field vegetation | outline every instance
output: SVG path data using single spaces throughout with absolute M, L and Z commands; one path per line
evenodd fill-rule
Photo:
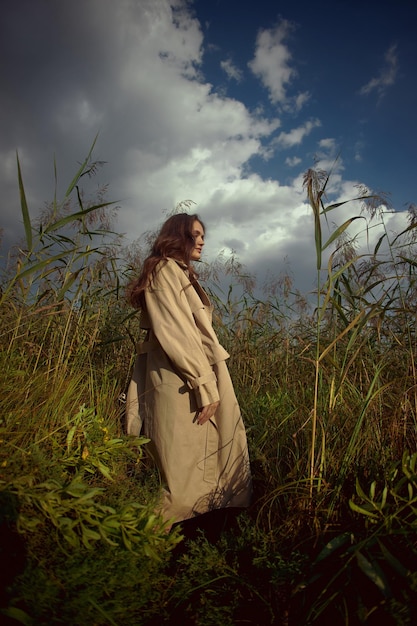
M 106 200 L 105 188 L 89 198 L 82 187 L 98 166 L 90 152 L 59 201 L 56 196 L 34 221 L 29 212 L 19 161 L 16 170 L 26 240 L 4 254 L 0 290 L 0 397 L 1 607 L 2 623 L 31 625 L 126 626 L 144 624 L 227 625 L 240 624 L 310 625 L 415 624 L 417 616 L 417 438 L 416 315 L 417 295 L 415 241 L 417 218 L 414 205 L 408 208 L 408 226 L 394 236 L 383 228 L 387 202 L 362 190 L 348 203 L 353 215 L 331 231 L 328 227 L 341 205 L 326 202 L 329 174 L 313 169 L 305 173 L 304 184 L 311 211 L 311 236 L 315 239 L 317 278 L 314 296 L 297 293 L 289 275 L 278 275 L 262 294 L 236 260 L 218 259 L 201 271 L 214 301 L 216 330 L 231 356 L 229 365 L 247 429 L 255 491 L 252 507 L 226 523 L 213 539 L 214 518 L 204 521 L 206 532 L 176 527 L 170 533 L 153 511 L 161 482 L 147 454 L 147 439 L 126 436 L 123 429 L 123 400 L 138 338 L 138 316 L 126 303 L 124 287 L 139 267 L 146 250 L 141 244 L 124 248 L 123 239 L 113 231 L 114 205 Z M 369 233 L 376 218 L 384 230 L 368 255 L 359 255 L 349 230 L 360 224 Z

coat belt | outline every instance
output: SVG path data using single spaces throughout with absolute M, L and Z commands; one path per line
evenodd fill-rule
M 155 339 L 155 340 L 146 341 L 138 344 L 136 350 L 138 355 L 147 353 L 151 351 L 155 350 L 160 347 L 160 343 Z

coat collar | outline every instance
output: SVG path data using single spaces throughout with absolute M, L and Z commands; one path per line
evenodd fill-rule
M 197 280 L 191 283 L 200 298 L 202 302 L 205 306 L 210 307 L 211 303 L 208 295 Z M 188 267 L 185 263 L 176 259 L 173 259 L 181 269 L 183 269 L 186 273 L 189 279 L 189 274 Z

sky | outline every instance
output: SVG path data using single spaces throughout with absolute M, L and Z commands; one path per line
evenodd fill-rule
M 117 231 L 126 234 L 126 244 L 157 228 L 179 202 L 192 201 L 191 210 L 199 213 L 207 228 L 205 259 L 234 255 L 261 282 L 290 271 L 298 291 L 307 292 L 315 282 L 314 223 L 302 184 L 304 172 L 314 166 L 331 172 L 328 201 L 347 200 L 358 196 L 358 185 L 388 194 L 394 212 L 383 217 L 389 232 L 398 233 L 405 226 L 407 205 L 416 203 L 417 80 L 417 5 L 410 0 L 309 2 L 293 0 L 259 0 L 245 3 L 239 0 L 2 0 L 0 27 L 0 226 L 3 230 L 3 255 L 23 235 L 15 161 L 18 150 L 31 215 L 34 219 L 54 194 L 54 159 L 58 174 L 58 192 L 63 193 L 98 135 L 92 157 L 104 162 L 93 182 L 97 188 L 108 184 L 107 199 L 118 202 Z M 349 203 L 330 216 L 330 230 L 360 210 L 356 204 Z M 367 243 L 379 237 L 375 226 Z

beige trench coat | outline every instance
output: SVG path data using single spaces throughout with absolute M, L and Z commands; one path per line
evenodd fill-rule
M 127 432 L 136 436 L 143 430 L 143 434 L 151 439 L 151 445 L 164 485 L 161 507 L 161 514 L 166 521 L 177 522 L 215 509 L 227 507 L 247 507 L 250 502 L 252 488 L 245 428 L 225 360 L 230 356 L 220 344 L 212 327 L 212 307 L 207 295 L 199 284 L 192 285 L 185 269 L 173 259 L 160 262 L 152 288 L 145 293 L 146 311 L 142 312 L 141 327 L 148 330 L 148 340 L 138 346 L 138 353 L 127 397 Z M 218 400 L 220 404 L 214 417 L 201 426 L 196 423 L 197 409 Z

